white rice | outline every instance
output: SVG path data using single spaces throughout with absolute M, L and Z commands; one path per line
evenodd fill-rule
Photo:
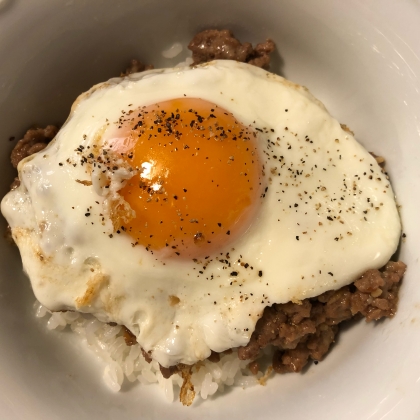
M 171 59 L 176 57 L 177 56 L 182 52 L 183 48 L 182 44 L 178 42 L 176 42 L 170 47 L 162 52 L 162 56 L 165 58 Z
M 192 64 L 193 64 L 193 59 L 191 57 L 187 57 L 185 60 L 180 62 L 175 65 L 175 67 L 183 67 L 188 66 Z
M 115 392 L 120 390 L 124 380 L 131 382 L 139 381 L 142 385 L 156 384 L 162 389 L 167 401 L 171 402 L 179 398 L 180 389 L 183 383 L 182 377 L 176 373 L 166 380 L 162 375 L 157 362 L 153 361 L 149 364 L 144 358 L 139 345 L 127 346 L 124 340 L 122 326 L 114 326 L 101 322 L 92 316 L 73 312 L 56 312 L 52 313 L 36 301 L 34 305 L 37 318 L 44 318 L 47 322 L 47 328 L 51 330 L 62 330 L 68 327 L 81 338 L 84 344 L 104 362 L 103 380 L 110 389 Z M 197 397 L 206 399 L 218 392 L 223 392 L 226 386 L 237 386 L 245 388 L 264 382 L 264 374 L 260 371 L 257 375 L 253 375 L 247 367 L 249 362 L 240 360 L 235 351 L 230 354 L 222 354 L 219 362 L 211 362 L 207 360 L 194 366 L 191 380 Z

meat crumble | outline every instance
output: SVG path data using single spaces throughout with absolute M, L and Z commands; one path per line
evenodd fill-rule
M 54 138 L 58 131 L 57 127 L 53 125 L 49 125 L 44 128 L 32 128 L 27 131 L 22 139 L 18 141 L 11 153 L 11 162 L 13 167 L 17 168 L 19 162 L 26 157 L 31 155 L 44 149 L 50 141 Z
M 277 373 L 300 372 L 309 360 L 320 361 L 328 351 L 333 343 L 339 330 L 339 324 L 354 317 L 365 317 L 367 322 L 393 317 L 397 309 L 398 293 L 406 267 L 403 262 L 394 262 L 390 261 L 382 270 L 369 270 L 352 284 L 333 291 L 329 291 L 314 298 L 306 299 L 300 303 L 277 304 L 266 308 L 263 315 L 257 323 L 255 330 L 248 345 L 238 348 L 238 357 L 243 360 L 256 360 L 261 350 L 267 346 L 273 346 L 276 350 L 273 357 L 273 368 Z
M 122 77 L 127 76 L 134 73 L 141 72 L 154 69 L 154 65 L 146 65 L 142 63 L 142 62 L 135 59 L 132 59 L 129 66 L 125 69 L 126 70 L 119 75 Z
M 235 38 L 230 30 L 217 30 L 212 29 L 205 30 L 195 35 L 188 47 L 192 52 L 193 64 L 195 65 L 218 59 L 223 59 L 234 60 L 247 63 L 261 68 L 268 69 L 270 62 L 270 55 L 275 49 L 275 44 L 271 39 L 267 39 L 265 42 L 257 44 L 254 49 L 249 42 L 241 43 Z

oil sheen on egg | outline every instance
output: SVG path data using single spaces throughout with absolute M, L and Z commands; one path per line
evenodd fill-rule
M 21 185 L 3 198 L 2 211 L 9 223 L 37 299 L 50 310 L 74 310 L 95 314 L 100 320 L 122 324 L 134 333 L 143 349 L 165 367 L 180 363 L 192 364 L 209 356 L 212 350 L 218 352 L 246 344 L 266 306 L 305 299 L 352 282 L 367 269 L 382 267 L 396 250 L 402 228 L 390 182 L 371 155 L 344 129 L 306 89 L 258 68 L 232 61 L 215 61 L 202 66 L 150 71 L 101 83 L 77 99 L 66 122 L 55 139 L 45 150 L 22 161 L 18 167 Z

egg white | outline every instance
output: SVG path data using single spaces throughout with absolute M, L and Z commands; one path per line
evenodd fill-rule
M 78 98 L 67 121 L 51 144 L 45 150 L 22 161 L 19 166 L 20 186 L 3 199 L 1 209 L 9 223 L 36 296 L 41 303 L 52 310 L 66 309 L 92 313 L 102 320 L 122 324 L 135 334 L 140 345 L 165 367 L 180 363 L 192 364 L 209 356 L 211 350 L 220 351 L 247 344 L 258 320 L 266 306 L 291 301 L 298 301 L 350 283 L 368 269 L 381 267 L 388 261 L 398 246 L 401 226 L 392 188 L 373 157 L 346 131 L 306 89 L 268 72 L 245 64 L 229 61 L 215 61 L 198 67 L 155 70 L 114 79 L 96 86 Z M 84 185 L 78 181 L 91 180 L 89 171 L 80 162 L 79 147 L 88 148 L 120 117 L 121 111 L 185 96 L 205 99 L 231 111 L 240 122 L 258 129 L 260 157 L 264 165 L 265 192 L 261 198 L 260 209 L 250 229 L 231 247 L 211 256 L 204 270 L 204 261 L 196 263 L 171 259 L 162 262 L 142 247 L 133 247 L 131 238 L 125 233 L 115 234 L 103 203 L 106 199 L 97 185 Z

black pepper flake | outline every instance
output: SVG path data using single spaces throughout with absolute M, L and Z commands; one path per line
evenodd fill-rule
M 228 235 L 230 235 L 230 230 L 229 230 L 225 233 Z
M 263 273 L 262 270 L 259 270 L 258 275 L 260 277 L 262 277 Z
M 234 271 L 230 273 L 230 276 L 236 277 L 238 274 L 238 272 L 236 271 Z
M 299 240 L 299 236 L 296 236 L 296 240 L 300 241 Z
M 88 217 L 90 216 L 90 213 L 85 213 L 85 216 Z
M 402 235 L 403 238 L 406 238 L 407 235 L 404 233 Z
M 333 273 L 331 272 L 329 272 L 327 273 L 331 276 L 333 276 Z

